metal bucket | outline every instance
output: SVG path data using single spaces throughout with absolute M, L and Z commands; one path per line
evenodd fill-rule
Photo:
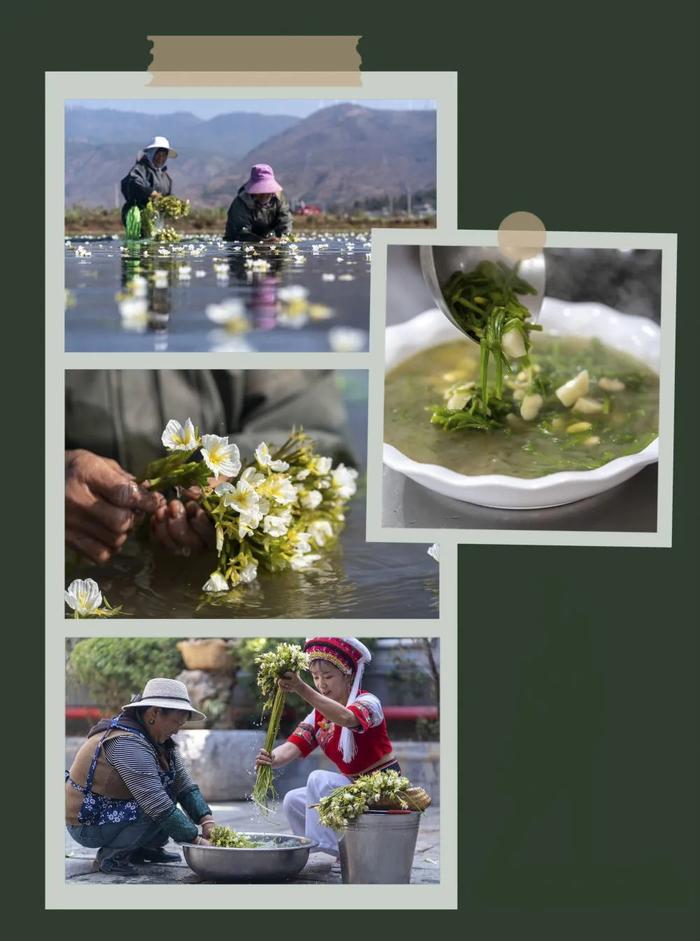
M 342 882 L 346 884 L 408 884 L 410 880 L 421 814 L 417 812 L 404 812 L 370 811 L 362 815 L 346 827 L 339 841 Z

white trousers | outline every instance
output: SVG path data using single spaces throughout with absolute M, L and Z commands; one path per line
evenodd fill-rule
M 315 851 L 329 854 L 335 857 L 339 855 L 338 840 L 334 831 L 321 825 L 317 810 L 310 806 L 319 802 L 321 798 L 329 794 L 336 788 L 351 783 L 351 779 L 339 773 L 320 770 L 315 770 L 308 776 L 306 787 L 293 789 L 286 794 L 283 801 L 283 810 L 295 835 L 304 836 L 319 843 Z

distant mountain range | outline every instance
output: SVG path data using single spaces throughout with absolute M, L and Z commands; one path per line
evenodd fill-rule
M 159 116 L 106 109 L 66 109 L 65 205 L 108 206 L 122 205 L 119 182 L 134 163 L 137 152 L 157 134 L 167 136 L 179 155 L 170 164 L 176 194 L 202 206 L 228 205 L 246 178 L 252 163 L 270 163 L 290 200 L 318 204 L 325 210 L 344 209 L 434 191 L 436 175 L 436 111 L 382 110 L 344 103 L 320 109 L 306 118 L 238 112 L 204 120 L 185 112 Z

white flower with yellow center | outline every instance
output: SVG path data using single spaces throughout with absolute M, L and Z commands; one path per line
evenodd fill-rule
M 311 522 L 308 526 L 309 534 L 318 547 L 323 547 L 334 536 L 332 524 L 327 520 L 318 520 Z
M 268 446 L 265 442 L 261 442 L 255 450 L 255 458 L 260 467 L 270 468 L 272 471 L 281 472 L 288 470 L 289 464 L 282 460 L 273 460 Z
M 285 535 L 288 530 L 288 521 L 281 516 L 273 515 L 267 515 L 263 521 L 263 532 L 274 537 L 280 537 Z
M 332 458 L 328 457 L 318 456 L 310 463 L 310 469 L 312 473 L 318 476 L 324 476 L 331 472 L 332 466 Z
M 201 442 L 202 446 L 201 452 L 206 464 L 215 476 L 235 477 L 241 469 L 239 449 L 235 444 L 229 444 L 228 437 L 222 437 L 215 435 L 203 435 Z
M 246 481 L 252 486 L 256 488 L 267 479 L 266 475 L 262 474 L 254 467 L 248 467 L 242 472 L 240 479 Z
M 301 571 L 312 567 L 315 563 L 321 559 L 321 556 L 317 554 L 302 554 L 300 555 L 296 555 L 291 558 L 290 563 L 291 568 L 295 571 Z
M 202 590 L 209 593 L 224 592 L 229 590 L 229 585 L 225 577 L 220 572 L 216 571 L 210 574 L 210 576 L 206 583 L 203 585 Z
M 180 450 L 187 451 L 194 450 L 199 444 L 192 421 L 189 417 L 183 426 L 177 421 L 173 419 L 169 420 L 162 434 L 161 439 L 164 446 L 167 450 L 174 451 Z
M 102 604 L 102 595 L 98 585 L 93 579 L 82 580 L 78 579 L 72 582 L 64 593 L 65 603 L 80 616 L 89 616 L 97 612 Z
M 332 476 L 332 484 L 334 489 L 342 499 L 348 499 L 356 493 L 357 487 L 356 480 L 358 476 L 358 470 L 351 468 L 347 468 L 342 462 L 334 470 Z
M 310 533 L 303 531 L 294 531 L 289 534 L 289 543 L 295 554 L 296 555 L 302 555 L 310 552 L 311 550 Z
M 242 539 L 251 534 L 259 525 L 263 517 L 269 511 L 269 501 L 261 497 L 257 490 L 246 481 L 239 480 L 235 488 L 230 485 L 224 490 L 225 485 L 216 488 L 216 492 L 222 494 L 224 506 L 233 508 L 239 515 L 239 535 Z
M 249 559 L 244 566 L 233 573 L 232 578 L 235 585 L 248 585 L 258 577 L 258 562 L 254 559 Z
M 290 505 L 297 502 L 297 492 L 291 480 L 287 475 L 277 474 L 269 477 L 264 483 L 259 486 L 259 492 L 273 502 L 283 506 Z
M 368 341 L 368 335 L 366 331 L 356 328 L 339 326 L 332 329 L 328 332 L 328 340 L 331 350 L 338 353 L 345 352 L 351 353 L 366 350 Z M 340 276 L 344 281 L 347 276 Z
M 323 500 L 323 496 L 319 490 L 311 490 L 301 494 L 300 499 L 301 506 L 305 509 L 312 510 L 316 509 Z

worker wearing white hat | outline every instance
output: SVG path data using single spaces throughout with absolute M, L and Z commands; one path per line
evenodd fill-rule
M 121 191 L 125 201 L 122 211 L 122 221 L 125 222 L 128 211 L 134 206 L 143 209 L 151 199 L 164 195 L 171 195 L 173 187 L 172 179 L 168 171 L 167 164 L 168 159 L 177 157 L 177 152 L 171 148 L 168 139 L 162 136 L 156 136 L 139 154 L 136 162 L 130 171 L 121 181 Z

